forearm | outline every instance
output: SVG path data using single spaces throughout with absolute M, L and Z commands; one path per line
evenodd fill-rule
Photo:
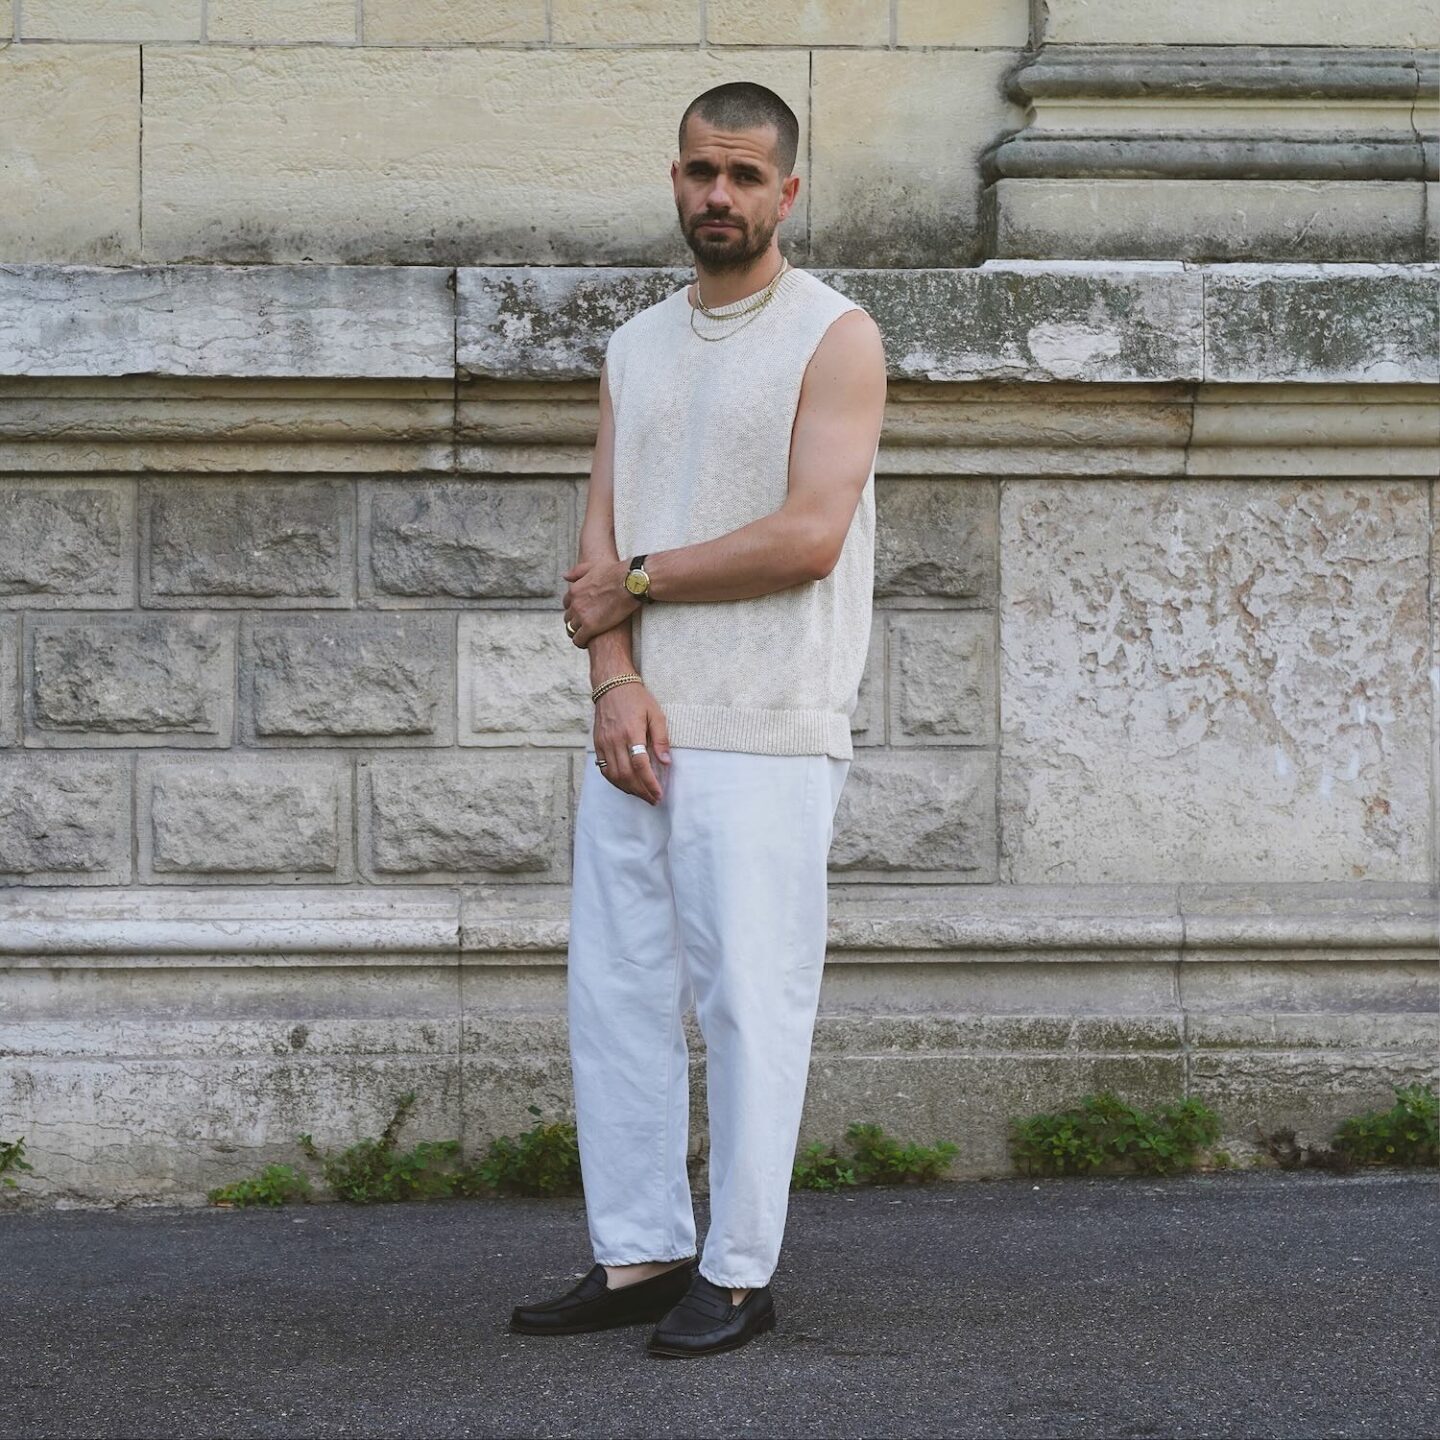
M 586 649 L 589 658 L 590 680 L 592 688 L 617 675 L 634 672 L 632 618 L 628 617 L 616 625 L 592 637 Z M 583 561 L 615 561 L 619 559 L 611 523 L 591 524 L 588 517 L 581 530 L 578 560 Z
M 645 561 L 651 592 L 657 602 L 718 601 L 754 598 L 820 578 L 825 572 L 819 558 L 813 530 L 784 508 L 711 540 L 672 549 L 649 552 Z

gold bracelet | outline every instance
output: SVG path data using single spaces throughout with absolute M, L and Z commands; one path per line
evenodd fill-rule
M 591 695 L 592 703 L 596 702 L 607 690 L 617 685 L 629 682 L 641 682 L 643 677 L 632 672 L 613 677 L 604 682 L 593 690 Z

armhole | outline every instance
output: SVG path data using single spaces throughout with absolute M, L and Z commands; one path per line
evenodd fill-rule
M 618 407 L 619 385 L 617 358 L 617 347 L 614 332 L 607 343 L 604 359 L 605 381 L 609 396 L 613 415 Z

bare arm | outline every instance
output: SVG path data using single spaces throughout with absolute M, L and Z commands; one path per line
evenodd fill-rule
M 777 511 L 719 537 L 695 544 L 649 553 L 645 565 L 656 601 L 715 601 L 752 598 L 826 576 L 836 565 L 875 455 L 881 428 L 886 392 L 885 357 L 878 328 L 867 312 L 847 311 L 830 326 L 806 368 L 792 435 L 787 499 Z
M 600 375 L 600 415 L 587 492 L 586 508 L 579 539 L 579 561 L 618 561 L 613 519 L 614 419 L 606 369 L 602 363 Z M 586 647 L 590 660 L 590 676 L 592 688 L 608 678 L 634 670 L 631 619 L 629 615 L 610 629 L 595 635 Z

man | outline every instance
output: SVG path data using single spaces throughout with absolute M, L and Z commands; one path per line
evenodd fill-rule
M 839 292 L 782 258 L 775 231 L 796 204 L 798 121 L 786 103 L 764 86 L 735 82 L 704 92 L 685 110 L 671 176 L 680 227 L 695 258 L 696 281 L 623 323 L 611 336 L 601 373 L 600 416 L 579 553 L 564 598 L 566 633 L 589 654 L 595 727 L 577 811 L 567 988 L 577 1128 L 594 1268 L 561 1297 L 513 1310 L 512 1329 L 553 1335 L 658 1320 L 647 1353 L 689 1357 L 735 1348 L 776 1323 L 769 1283 L 782 1239 L 825 953 L 827 858 L 835 810 L 853 756 L 850 725 L 870 638 L 874 548 L 874 465 L 886 392 L 883 345 L 872 318 Z M 706 1047 L 711 1225 L 699 1259 L 687 1175 L 688 1057 L 681 1019 L 693 1000 Z

